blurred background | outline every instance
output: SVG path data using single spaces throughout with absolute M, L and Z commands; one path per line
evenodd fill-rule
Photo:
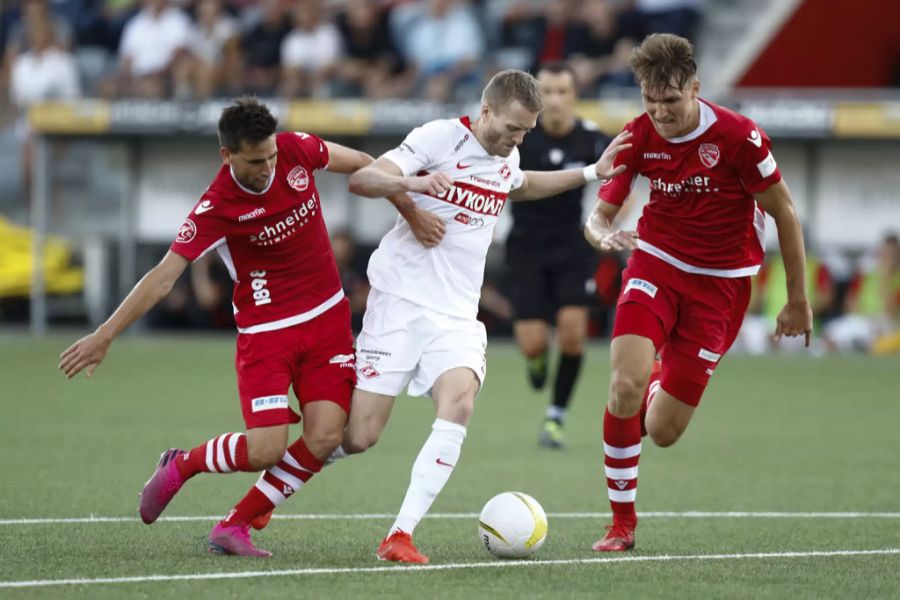
M 0 87 L 0 328 L 41 333 L 58 326 L 92 327 L 103 321 L 141 275 L 163 256 L 184 218 L 216 172 L 219 162 L 214 128 L 222 107 L 239 94 L 265 97 L 285 129 L 304 130 L 377 155 L 398 144 L 409 130 L 431 119 L 477 113 L 480 90 L 491 74 L 506 67 L 533 70 L 546 61 L 569 60 L 579 77 L 578 113 L 612 136 L 642 111 L 639 93 L 625 64 L 630 51 L 647 33 L 672 31 L 695 42 L 703 96 L 747 114 L 765 129 L 803 220 L 808 242 L 810 295 L 817 319 L 814 352 L 899 353 L 900 280 L 900 2 L 883 0 L 5 0 L 0 3 Z M 387 201 L 359 198 L 348 193 L 345 177 L 320 172 L 317 179 L 335 252 L 358 330 L 368 291 L 365 269 L 369 254 L 397 217 Z M 136 327 L 144 329 L 233 330 L 228 274 L 212 257 L 193 266 L 169 297 Z M 771 222 L 767 265 L 756 281 L 754 300 L 736 350 L 757 354 L 771 351 L 767 335 L 785 298 L 784 275 Z M 496 230 L 487 268 L 480 316 L 493 336 L 510 335 L 512 325 L 502 258 L 510 218 L 507 210 Z M 607 337 L 625 256 L 598 256 L 591 336 Z M 646 183 L 637 185 L 623 225 L 633 228 L 648 194 Z M 597 188 L 585 189 L 585 208 L 592 206 Z

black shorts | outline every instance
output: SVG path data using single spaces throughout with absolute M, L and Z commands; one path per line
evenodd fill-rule
M 515 320 L 532 319 L 542 319 L 553 323 L 557 311 L 563 306 L 593 306 L 595 302 L 595 286 L 593 277 L 597 262 L 597 253 L 585 240 L 581 231 L 577 230 L 568 235 L 549 238 L 520 231 L 511 231 L 506 246 L 506 281 Z

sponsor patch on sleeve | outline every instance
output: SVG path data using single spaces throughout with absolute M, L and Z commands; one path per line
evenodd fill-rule
M 774 173 L 777 167 L 776 161 L 770 151 L 766 158 L 757 164 L 757 167 L 762 177 L 764 178 L 768 177 Z
M 657 286 L 645 280 L 636 278 L 630 278 L 626 285 L 626 292 L 633 289 L 641 291 L 654 298 L 658 290 Z

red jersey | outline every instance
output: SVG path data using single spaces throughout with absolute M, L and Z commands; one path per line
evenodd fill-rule
M 170 249 L 192 262 L 213 249 L 218 251 L 234 282 L 233 303 L 236 324 L 240 333 L 254 333 L 284 328 L 310 320 L 338 303 L 344 297 L 312 172 L 328 165 L 328 151 L 322 140 L 310 134 L 287 132 L 276 135 L 278 155 L 272 178 L 264 191 L 255 192 L 244 187 L 235 178 L 229 166 L 224 165 L 180 229 Z
M 764 256 L 764 215 L 753 196 L 781 180 L 781 174 L 771 152 L 771 143 L 766 134 L 749 119 L 732 111 L 700 100 L 700 124 L 696 130 L 686 136 L 667 140 L 656 132 L 648 115 L 644 113 L 626 125 L 625 130 L 632 132 L 632 147 L 618 154 L 616 164 L 626 164 L 627 170 L 603 185 L 597 195 L 606 202 L 620 206 L 627 198 L 637 174 L 650 180 L 650 199 L 638 223 L 639 248 L 684 271 L 721 277 L 741 277 L 756 274 Z

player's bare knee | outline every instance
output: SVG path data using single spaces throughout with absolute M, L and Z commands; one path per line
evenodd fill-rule
M 347 432 L 344 436 L 342 444 L 344 450 L 349 454 L 359 454 L 364 452 L 376 444 L 379 438 L 377 434 L 370 430 L 352 430 Z
M 343 430 L 336 428 L 327 428 L 303 434 L 307 445 L 311 452 L 318 456 L 326 456 L 331 454 L 343 441 Z
M 275 444 L 257 444 L 248 447 L 248 460 L 251 466 L 257 470 L 264 470 L 276 465 L 283 457 L 286 449 L 283 445 Z
M 638 381 L 638 379 L 614 371 L 610 386 L 609 410 L 615 416 L 621 418 L 626 418 L 634 415 L 639 411 L 643 394 L 646 387 L 647 381 Z
M 648 435 L 651 438 L 655 445 L 663 448 L 672 446 L 680 439 L 681 433 L 676 427 L 663 425 L 663 426 L 656 425 L 648 421 L 646 425 Z
M 464 425 L 468 424 L 474 411 L 474 403 L 477 392 L 477 386 L 459 393 L 449 402 L 446 410 L 440 411 L 446 419 L 459 424 Z

